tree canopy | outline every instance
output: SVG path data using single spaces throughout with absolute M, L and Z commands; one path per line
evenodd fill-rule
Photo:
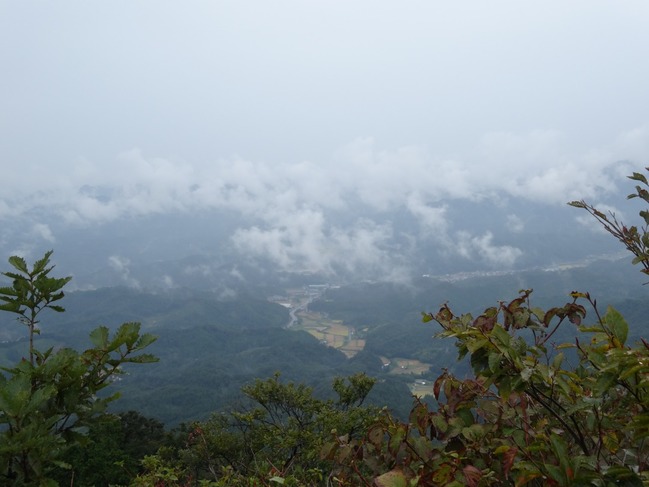
M 89 334 L 92 347 L 80 353 L 70 348 L 39 350 L 34 343 L 34 336 L 40 332 L 42 312 L 47 309 L 63 313 L 64 308 L 55 303 L 64 297 L 63 288 L 71 278 L 56 278 L 49 276 L 54 267 L 50 264 L 51 250 L 30 268 L 22 257 L 14 256 L 9 258 L 9 263 L 15 270 L 1 274 L 12 280 L 11 286 L 0 287 L 0 309 L 17 314 L 19 323 L 27 327 L 29 338 L 28 360 L 24 358 L 14 366 L 1 368 L 0 379 L 0 477 L 4 483 L 14 485 L 57 485 L 51 473 L 58 468 L 73 468 L 63 460 L 65 453 L 72 447 L 86 441 L 85 431 L 118 395 L 98 395 L 120 372 L 124 363 L 146 363 L 156 361 L 154 356 L 141 352 L 155 340 L 155 336 L 140 333 L 140 323 L 124 323 L 112 336 L 108 327 L 100 326 Z

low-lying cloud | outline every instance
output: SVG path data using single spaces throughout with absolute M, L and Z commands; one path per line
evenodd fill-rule
M 36 168 L 42 176 L 19 184 L 12 179 L 1 181 L 0 218 L 6 221 L 24 218 L 41 218 L 32 225 L 32 234 L 48 242 L 55 242 L 56 228 L 48 223 L 48 216 L 70 225 L 87 225 L 154 214 L 226 211 L 241 215 L 241 223 L 229 240 L 240 252 L 268 259 L 284 269 L 331 273 L 341 269 L 352 272 L 371 269 L 376 273 L 400 272 L 406 268 L 405 260 L 416 240 L 446 253 L 495 266 L 514 266 L 524 251 L 505 243 L 493 231 L 473 230 L 473 221 L 449 221 L 449 209 L 456 201 L 503 204 L 514 198 L 550 205 L 560 205 L 572 199 L 603 197 L 615 191 L 619 181 L 635 167 L 618 161 L 649 157 L 649 127 L 640 127 L 620 135 L 608 144 L 577 152 L 568 149 L 561 133 L 541 130 L 525 134 L 489 133 L 468 149 L 451 157 L 434 155 L 434 148 L 419 146 L 384 149 L 372 137 L 358 138 L 323 160 L 289 162 L 274 164 L 234 157 L 199 163 L 150 156 L 136 149 L 124 152 L 108 165 L 81 160 L 63 169 Z M 415 234 L 400 234 L 392 215 L 400 211 L 419 224 Z M 524 231 L 523 219 L 511 212 L 503 225 L 511 234 Z M 109 263 L 127 281 L 131 280 L 127 262 L 112 256 Z
M 131 275 L 130 264 L 130 260 L 117 255 L 111 255 L 108 260 L 109 267 L 115 271 L 118 274 L 119 278 L 124 285 L 134 288 L 139 289 L 141 288 L 140 282 Z
M 457 251 L 460 255 L 468 259 L 482 260 L 494 266 L 503 267 L 509 267 L 513 266 L 518 258 L 522 256 L 523 252 L 519 249 L 508 245 L 495 245 L 493 242 L 493 233 L 487 232 L 480 236 L 474 236 L 469 233 L 464 231 L 459 231 L 456 236 L 457 238 L 455 242 Z

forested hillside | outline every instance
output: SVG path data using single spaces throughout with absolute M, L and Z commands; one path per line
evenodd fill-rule
M 209 292 L 187 289 L 153 294 L 122 287 L 67 293 L 65 300 L 66 313 L 49 315 L 37 340 L 43 346 L 71 346 L 78 349 L 87 348 L 87 335 L 96 326 L 102 324 L 112 327 L 129 320 L 141 321 L 142 329 L 159 337 L 150 350 L 162 360 L 121 378 L 116 385 L 124 396 L 111 407 L 119 412 L 133 409 L 160 420 L 169 427 L 185 422 L 207 418 L 211 412 L 226 408 L 240 400 L 240 387 L 258 377 L 269 377 L 279 371 L 284 379 L 311 384 L 322 397 L 327 396 L 332 378 L 362 371 L 381 379 L 370 396 L 372 403 L 389 405 L 398 416 L 405 417 L 409 409 L 411 377 L 390 375 L 382 366 L 382 357 L 414 359 L 430 366 L 425 378 L 433 378 L 444 368 L 466 372 L 466 367 L 456 361 L 456 352 L 450 341 L 432 340 L 433 329 L 420 323 L 421 311 L 444 302 L 466 304 L 469 310 L 477 311 L 482 303 L 497 303 L 498 297 L 511 298 L 517 288 L 535 287 L 535 301 L 540 305 L 562 299 L 573 289 L 599 288 L 602 304 L 606 298 L 628 316 L 632 332 L 640 332 L 647 301 L 640 299 L 642 278 L 629 280 L 628 273 L 620 272 L 625 262 L 598 261 L 586 267 L 555 272 L 531 271 L 504 276 L 479 276 L 455 282 L 423 278 L 408 286 L 384 283 L 352 285 L 330 290 L 310 307 L 366 332 L 366 344 L 363 352 L 351 359 L 334 349 L 323 345 L 305 332 L 283 329 L 289 320 L 288 309 L 267 301 L 264 296 L 246 295 L 223 299 Z M 9 314 L 0 315 L 3 342 L 0 346 L 0 360 L 9 365 L 24 356 L 26 342 L 20 340 L 21 330 Z M 613 292 L 604 293 L 604 283 L 597 285 L 594 275 L 606 275 Z
M 212 412 L 224 409 L 240 400 L 240 388 L 258 377 L 269 377 L 280 371 L 284 379 L 310 384 L 323 395 L 329 394 L 332 377 L 363 371 L 375 375 L 381 373 L 381 361 L 376 354 L 361 354 L 350 361 L 340 352 L 324 345 L 307 333 L 284 329 L 290 318 L 286 308 L 253 296 L 240 297 L 223 300 L 209 293 L 190 289 L 167 293 L 152 294 L 125 288 L 108 288 L 100 290 L 70 293 L 66 295 L 66 313 L 51 314 L 36 341 L 42 347 L 70 346 L 81 350 L 88 345 L 87 334 L 97 325 L 104 324 L 112 328 L 127 320 L 136 320 L 142 324 L 142 329 L 159 337 L 149 350 L 163 360 L 131 374 L 129 368 L 114 386 L 123 396 L 112 408 L 121 411 L 133 409 L 160 420 L 169 427 L 194 420 L 207 418 Z M 21 330 L 10 315 L 1 316 L 5 342 L 0 344 L 0 363 L 11 364 L 24 356 L 26 344 L 20 337 Z M 405 415 L 409 403 L 408 389 L 403 380 L 390 377 L 375 389 L 376 400 Z

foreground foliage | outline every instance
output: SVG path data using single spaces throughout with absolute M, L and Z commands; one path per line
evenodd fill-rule
M 91 332 L 90 339 L 93 346 L 81 353 L 69 348 L 38 350 L 33 337 L 38 334 L 41 313 L 47 309 L 62 313 L 65 309 L 54 303 L 65 297 L 62 289 L 71 278 L 51 278 L 50 250 L 30 268 L 22 258 L 14 256 L 8 260 L 14 270 L 2 274 L 12 280 L 12 285 L 0 288 L 0 309 L 17 314 L 19 323 L 27 327 L 29 338 L 29 356 L 12 367 L 2 367 L 0 375 L 0 482 L 4 485 L 57 485 L 51 473 L 58 468 L 73 468 L 62 459 L 68 449 L 84 442 L 86 429 L 117 395 L 97 397 L 98 393 L 108 386 L 121 371 L 121 366 L 126 363 L 144 363 L 158 360 L 151 355 L 140 352 L 154 341 L 155 337 L 148 334 L 140 334 L 140 325 L 136 323 L 125 323 L 111 336 L 109 329 L 103 325 Z
M 52 476 L 63 486 L 81 487 L 90 486 L 98 487 L 105 486 L 128 485 L 132 478 L 144 470 L 141 463 L 145 456 L 155 454 L 167 441 L 167 434 L 162 423 L 154 419 L 145 417 L 135 411 L 129 411 L 116 414 L 104 414 L 96 418 L 90 426 L 83 443 L 72 446 L 66 453 L 62 459 L 73 467 L 69 469 L 60 469 Z
M 321 448 L 333 431 L 352 440 L 362 437 L 378 415 L 378 409 L 362 405 L 375 382 L 363 373 L 334 380 L 333 386 L 337 400 L 324 400 L 314 397 L 312 389 L 304 385 L 281 381 L 277 373 L 273 378 L 257 381 L 241 388 L 250 403 L 241 409 L 213 415 L 208 421 L 195 423 L 181 430 L 175 448 L 160 449 L 159 455 L 145 458 L 146 472 L 133 481 L 133 486 L 168 485 L 242 486 L 259 485 L 319 485 L 330 482 L 331 463 L 321 456 Z
M 610 306 L 603 314 L 589 293 L 574 292 L 566 305 L 544 310 L 531 306 L 531 290 L 522 290 L 516 299 L 486 309 L 480 316 L 457 315 L 445 304 L 437 313 L 423 313 L 423 322 L 435 322 L 443 329 L 437 336 L 455 339 L 460 358 L 468 358 L 474 376 L 459 379 L 446 371 L 434 383 L 435 409 L 417 400 L 407 423 L 401 423 L 386 415 L 359 441 L 334 440 L 327 448 L 326 457 L 339 464 L 338 478 L 342 484 L 387 487 L 414 485 L 486 486 L 491 485 L 587 485 L 592 486 L 649 485 L 649 343 L 643 340 L 628 345 L 629 328 L 623 317 Z M 649 211 L 639 212 L 645 223 L 640 229 L 620 223 L 613 213 L 607 215 L 581 200 L 570 204 L 588 211 L 635 256 L 633 264 L 641 263 L 643 273 L 649 273 Z M 635 172 L 630 178 L 643 184 L 629 198 L 638 197 L 649 203 L 648 183 L 644 175 Z M 573 336 L 572 340 L 557 344 L 557 336 Z
M 327 457 L 340 463 L 339 478 L 345 478 L 349 485 L 397 486 L 402 485 L 640 485 L 649 479 L 647 437 L 649 433 L 649 344 L 643 341 L 635 346 L 626 345 L 628 327 L 623 318 L 611 307 L 602 316 L 588 294 L 573 293 L 573 300 L 561 307 L 544 311 L 530 306 L 530 290 L 525 290 L 514 300 L 489 309 L 476 318 L 468 314 L 457 316 L 445 305 L 438 312 L 424 315 L 424 321 L 436 321 L 444 330 L 438 335 L 456 339 L 460 357 L 469 356 L 474 377 L 461 379 L 445 372 L 435 381 L 434 394 L 439 406 L 434 410 L 417 401 L 407 423 L 400 423 L 387 416 L 370 430 L 363 440 L 355 442 L 339 441 L 332 443 Z M 572 326 L 577 335 L 573 343 L 554 344 L 552 338 L 561 326 Z M 586 324 L 587 306 L 595 317 L 594 323 Z

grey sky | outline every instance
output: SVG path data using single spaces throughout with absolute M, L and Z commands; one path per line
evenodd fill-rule
M 379 248 L 391 231 L 380 221 L 362 220 L 352 229 L 339 226 L 329 216 L 354 200 L 376 212 L 401 206 L 417 218 L 436 244 L 452 246 L 459 239 L 458 251 L 494 255 L 490 233 L 471 235 L 470 226 L 458 234 L 446 234 L 445 211 L 452 200 L 518 198 L 556 205 L 580 196 L 597 200 L 633 168 L 641 168 L 649 162 L 649 29 L 649 4 L 645 1 L 380 1 L 175 1 L 45 2 L 0 0 L 0 64 L 2 71 L 0 98 L 0 218 L 8 220 L 42 207 L 73 223 L 113 220 L 132 215 L 201 209 L 230 209 L 256 218 L 263 223 L 241 228 L 231 237 L 241 248 L 266 253 L 285 265 L 366 244 Z M 43 221 L 34 221 L 34 234 L 53 242 L 57 234 Z M 516 258 L 518 250 L 502 245 L 494 263 L 505 254 Z M 358 258 L 381 259 L 378 252 L 359 254 Z M 521 232 L 520 215 L 507 216 Z

